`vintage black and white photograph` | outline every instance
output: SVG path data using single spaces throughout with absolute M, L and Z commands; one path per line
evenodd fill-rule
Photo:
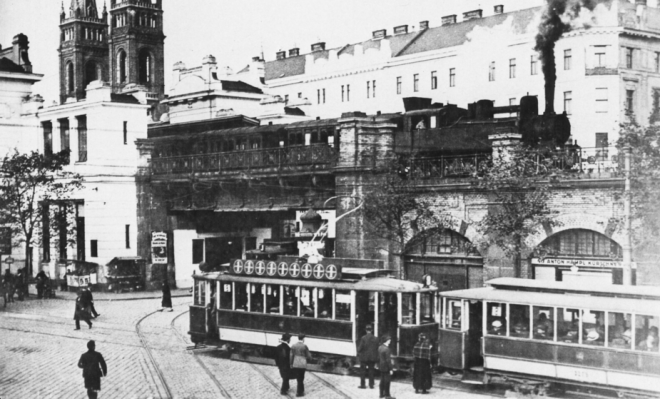
M 216 399 L 309 398 L 330 399 L 497 398 L 660 399 L 660 0 L 0 0 L 0 297 L 0 399 Z

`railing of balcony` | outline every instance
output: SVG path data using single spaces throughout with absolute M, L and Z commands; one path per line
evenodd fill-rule
M 408 165 L 407 175 L 409 179 L 418 180 L 435 178 L 458 177 L 468 177 L 474 174 L 481 164 L 489 160 L 489 154 L 476 154 L 460 156 L 448 156 L 417 158 L 411 159 Z
M 151 167 L 153 175 L 173 174 L 199 172 L 220 172 L 232 170 L 268 168 L 279 168 L 287 166 L 298 166 L 316 164 L 327 164 L 335 161 L 335 149 L 325 144 L 320 145 L 300 146 L 229 152 L 158 158 L 151 159 Z

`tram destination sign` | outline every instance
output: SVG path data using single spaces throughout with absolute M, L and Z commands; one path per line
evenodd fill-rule
M 532 263 L 537 265 L 560 266 L 566 266 L 570 267 L 574 266 L 581 267 L 606 268 L 623 268 L 623 262 L 602 260 L 586 259 L 577 259 L 555 258 L 533 258 Z
M 300 279 L 304 280 L 323 281 L 336 281 L 341 280 L 341 275 L 342 267 L 334 264 L 317 264 L 301 262 L 270 261 L 268 260 L 248 260 L 236 259 L 231 262 L 230 273 L 236 275 L 272 278 Z

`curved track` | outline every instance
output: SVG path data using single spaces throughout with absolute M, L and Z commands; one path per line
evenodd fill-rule
M 140 323 L 148 317 L 156 313 L 158 311 L 155 311 L 147 314 L 138 320 L 135 327 L 137 334 L 141 344 L 150 360 L 156 372 L 157 376 L 164 388 L 166 392 L 166 398 L 173 398 L 171 391 L 165 380 L 163 373 L 156 362 L 152 353 L 147 343 L 145 338 L 140 329 Z

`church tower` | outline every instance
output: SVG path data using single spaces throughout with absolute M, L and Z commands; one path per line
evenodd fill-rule
M 60 45 L 59 49 L 60 73 L 60 100 L 63 104 L 68 98 L 72 97 L 78 100 L 85 98 L 85 87 L 94 80 L 102 80 L 107 81 L 109 77 L 109 62 L 107 13 L 105 7 L 101 16 L 99 16 L 96 0 L 71 0 L 69 9 L 65 11 L 63 1 L 60 17 Z
M 108 40 L 109 54 L 110 82 L 115 93 L 126 92 L 142 89 L 146 89 L 149 98 L 159 100 L 163 98 L 164 92 L 164 44 L 162 0 L 111 0 L 110 15 L 110 34 Z

